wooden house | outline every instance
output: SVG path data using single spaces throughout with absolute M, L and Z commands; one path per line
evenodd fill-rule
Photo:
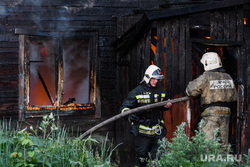
M 249 148 L 248 110 L 248 86 L 249 64 L 248 55 L 250 51 L 250 29 L 249 25 L 250 11 L 250 2 L 246 0 L 230 1 L 232 0 L 208 1 L 182 0 L 178 1 L 166 0 L 100 0 L 1 0 L 0 5 L 0 114 L 1 118 L 11 119 L 13 123 L 22 122 L 22 126 L 37 125 L 43 116 L 52 112 L 68 127 L 82 133 L 95 125 L 119 113 L 119 107 L 127 95 L 141 80 L 145 70 L 149 64 L 157 64 L 164 72 L 165 77 L 164 84 L 170 98 L 176 98 L 184 96 L 185 88 L 188 82 L 196 78 L 203 72 L 199 60 L 203 53 L 208 50 L 215 50 L 221 55 L 223 66 L 237 82 L 237 87 L 239 95 L 238 100 L 233 109 L 230 128 L 230 142 L 233 146 L 236 153 L 247 153 Z M 167 138 L 171 139 L 176 127 L 183 121 L 187 122 L 187 133 L 190 138 L 200 119 L 200 114 L 198 100 L 193 100 L 173 105 L 172 109 L 165 113 L 166 125 L 168 129 Z M 98 129 L 95 133 L 105 136 L 108 131 L 110 137 L 117 143 L 124 143 L 119 149 L 119 156 L 120 166 L 128 166 L 133 165 L 133 148 L 132 137 L 129 133 L 129 124 L 124 118 Z

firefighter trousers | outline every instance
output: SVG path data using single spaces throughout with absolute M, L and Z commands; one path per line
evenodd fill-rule
M 222 116 L 218 116 L 214 115 L 212 116 L 204 116 L 202 119 L 204 120 L 204 124 L 203 129 L 206 134 L 206 139 L 213 139 L 214 137 L 214 130 L 218 128 L 219 129 L 219 133 L 218 133 L 220 140 L 221 144 L 221 148 L 222 150 L 227 148 L 228 143 L 229 125 L 229 115 Z
M 152 160 L 156 158 L 157 149 L 158 149 L 160 145 L 158 142 L 158 141 L 164 137 L 165 137 L 164 133 L 162 133 L 159 135 L 146 136 L 142 134 L 138 133 L 140 134 L 136 135 L 134 139 L 135 143 L 135 166 L 138 167 L 146 167 L 147 163 L 147 159 L 148 161 L 149 159 L 148 155 L 150 154 L 150 160 L 152 157 Z

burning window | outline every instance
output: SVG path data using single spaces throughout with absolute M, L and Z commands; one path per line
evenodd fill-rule
M 19 69 L 20 73 L 19 82 L 19 119 L 24 117 L 34 116 L 35 113 L 57 112 L 58 115 L 78 114 L 95 113 L 98 107 L 96 103 L 99 96 L 95 93 L 97 92 L 96 79 L 96 58 L 96 49 L 95 38 L 91 37 L 87 38 L 68 38 L 70 39 L 37 37 L 25 35 L 19 35 L 20 42 L 19 57 Z
M 55 103 L 56 92 L 55 85 L 56 84 L 55 77 L 55 55 L 54 51 L 55 51 L 52 41 L 45 41 L 38 40 L 34 41 L 30 41 L 29 46 L 29 55 L 30 59 L 29 62 L 30 66 L 29 71 L 30 76 L 29 79 L 29 86 L 30 84 L 29 91 L 29 106 L 33 106 L 33 107 L 37 106 L 54 105 Z
M 34 40 L 36 41 L 31 41 L 29 45 L 30 55 L 30 106 L 37 106 L 50 105 L 54 106 L 58 102 L 58 98 L 56 97 L 57 83 L 58 65 L 58 61 L 55 57 L 55 47 L 53 41 L 45 40 L 44 41 L 38 40 Z M 88 40 L 66 40 L 62 42 L 63 76 L 63 93 L 63 104 L 68 104 L 74 102 L 80 104 L 85 104 L 89 102 L 89 65 L 88 44 Z
M 76 41 L 72 40 L 68 40 L 63 42 L 63 53 L 64 75 L 64 94 L 63 99 L 64 103 L 67 103 L 67 100 L 73 97 L 74 97 L 74 101 L 75 99 L 77 104 L 78 103 L 84 104 L 89 102 L 89 65 L 88 44 L 89 40 L 84 40 Z M 71 56 L 66 56 L 69 55 Z

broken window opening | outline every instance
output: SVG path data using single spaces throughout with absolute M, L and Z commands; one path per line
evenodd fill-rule
M 24 35 L 19 35 L 20 48 L 19 51 L 19 69 L 20 73 L 19 82 L 19 120 L 24 120 L 25 117 L 29 117 L 42 116 L 50 112 L 57 112 L 58 115 L 63 115 L 94 114 L 98 117 L 100 117 L 100 112 L 99 95 L 97 95 L 98 89 L 96 85 L 96 46 L 96 36 L 92 36 L 79 38 L 52 38 L 38 36 Z
M 29 90 L 30 94 L 29 99 L 29 107 L 50 106 L 56 106 L 58 102 L 56 95 L 56 87 L 58 80 L 56 82 L 57 75 L 58 73 L 56 65 L 58 61 L 55 57 L 55 47 L 53 41 L 47 40 L 31 40 L 29 44 L 30 66 L 29 75 L 30 85 Z M 62 53 L 63 65 L 59 71 L 62 70 L 63 72 L 63 88 L 62 97 L 63 101 L 59 102 L 59 104 L 67 105 L 72 103 L 79 104 L 85 104 L 89 103 L 89 61 L 88 46 L 89 40 L 74 40 L 64 40 L 62 44 Z
M 29 97 L 29 106 L 33 107 L 38 106 L 45 106 L 54 105 L 56 92 L 55 91 L 55 59 L 54 46 L 52 42 L 53 41 L 41 40 L 37 40 L 33 41 L 32 39 L 29 44 L 29 58 L 30 56 L 29 65 L 30 63 L 29 76 L 30 83 L 29 92 L 30 92 Z
M 75 101 L 75 103 L 85 104 L 89 102 L 89 62 L 88 45 L 89 41 L 87 40 L 66 40 L 68 41 L 63 41 L 63 55 L 64 73 L 63 71 L 64 77 L 64 87 L 63 91 L 64 93 L 63 98 L 63 102 L 64 104 L 68 104 L 74 101 Z

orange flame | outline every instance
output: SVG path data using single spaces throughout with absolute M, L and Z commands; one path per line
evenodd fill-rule
M 247 23 L 248 18 L 243 18 L 244 20 L 244 25 L 248 24 Z
M 47 56 L 48 54 L 46 45 L 45 47 L 44 45 L 41 52 L 42 56 Z

